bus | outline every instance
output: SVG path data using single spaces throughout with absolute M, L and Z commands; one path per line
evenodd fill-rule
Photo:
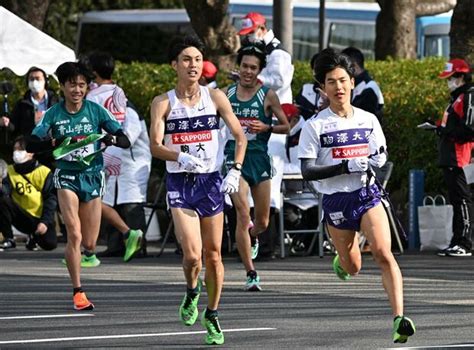
M 124 62 L 137 61 L 147 61 L 157 63 L 165 63 L 168 40 L 176 34 L 194 33 L 185 9 L 161 10 L 115 10 L 87 12 L 80 18 L 75 52 L 79 55 L 94 50 L 104 50 L 109 52 L 117 59 Z M 350 46 L 355 46 L 362 50 L 367 58 L 374 58 L 376 16 L 380 10 L 378 3 L 346 2 L 326 2 L 325 36 L 323 41 L 325 46 L 340 49 Z M 319 51 L 319 1 L 293 0 L 293 59 L 298 60 L 309 60 L 313 54 Z M 440 15 L 420 17 L 416 19 L 417 57 L 440 56 L 449 57 L 449 33 L 452 11 Z M 236 28 L 240 28 L 240 20 L 249 12 L 260 12 L 266 17 L 268 26 L 272 27 L 273 0 L 260 0 L 256 5 L 254 0 L 230 0 L 229 7 L 230 20 Z

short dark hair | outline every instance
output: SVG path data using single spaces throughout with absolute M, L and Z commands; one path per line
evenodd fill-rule
M 26 150 L 26 143 L 27 143 L 26 139 L 24 135 L 18 135 L 14 140 L 13 146 L 14 145 L 17 143 L 18 143 L 21 148 L 21 149 Z
M 342 54 L 344 54 L 349 57 L 351 61 L 355 62 L 361 69 L 364 69 L 364 56 L 362 52 L 362 51 L 357 48 L 353 47 L 346 47 L 342 52 Z
M 90 70 L 97 73 L 101 79 L 111 79 L 115 68 L 115 62 L 113 57 L 109 53 L 96 51 L 98 52 L 93 52 L 88 55 L 89 67 Z
M 259 69 L 262 70 L 266 65 L 266 54 L 263 47 L 260 47 L 256 45 L 248 45 L 241 47 L 238 51 L 237 59 L 237 63 L 240 67 L 240 65 L 244 56 L 254 56 L 258 58 L 259 60 Z
M 472 80 L 472 74 L 470 73 L 455 73 L 451 76 L 455 78 L 463 77 L 464 82 L 466 83 L 470 83 Z
M 194 47 L 198 50 L 204 55 L 205 48 L 204 44 L 198 36 L 192 35 L 187 35 L 185 36 L 178 36 L 173 39 L 170 43 L 168 51 L 168 59 L 169 63 L 176 60 L 182 51 L 189 47 Z
M 79 62 L 78 63 L 74 62 L 66 62 L 57 67 L 56 74 L 60 83 L 60 84 L 64 85 L 67 81 L 72 82 L 79 76 L 83 76 L 88 84 L 90 83 L 91 79 L 91 74 L 85 65 Z
M 29 77 L 30 73 L 39 71 L 40 72 L 42 73 L 45 81 L 45 89 L 49 88 L 48 87 L 48 77 L 45 71 L 39 67 L 33 66 L 27 71 L 26 76 L 25 78 L 27 87 L 29 82 Z
M 352 79 L 355 74 L 355 70 L 352 62 L 349 57 L 343 54 L 336 52 L 333 48 L 328 48 L 321 51 L 315 62 L 315 77 L 317 81 L 321 84 L 325 83 L 326 74 L 331 71 L 338 67 L 344 69 Z

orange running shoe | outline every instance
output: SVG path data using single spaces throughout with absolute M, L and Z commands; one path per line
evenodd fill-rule
M 74 309 L 79 311 L 88 310 L 93 310 L 94 308 L 94 304 L 89 301 L 86 295 L 83 291 L 76 293 L 73 297 Z

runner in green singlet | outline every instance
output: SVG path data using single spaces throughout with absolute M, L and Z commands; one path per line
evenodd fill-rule
M 260 279 L 256 271 L 252 260 L 258 255 L 258 235 L 266 230 L 269 222 L 272 167 L 271 160 L 268 154 L 268 143 L 271 133 L 286 134 L 291 129 L 275 92 L 264 86 L 258 81 L 257 76 L 266 65 L 266 54 L 256 46 L 246 46 L 239 50 L 237 61 L 239 68 L 240 78 L 239 82 L 228 87 L 226 92 L 234 112 L 238 118 L 248 140 L 248 144 L 244 161 L 242 165 L 242 175 L 240 179 L 239 192 L 230 195 L 237 213 L 236 240 L 239 253 L 247 273 L 246 290 L 251 291 L 260 291 Z M 226 163 L 233 164 L 233 158 L 235 142 L 229 134 L 225 149 Z M 252 226 L 250 215 L 250 206 L 248 200 L 250 190 L 254 204 L 254 221 Z M 277 117 L 279 125 L 272 125 L 272 113 Z

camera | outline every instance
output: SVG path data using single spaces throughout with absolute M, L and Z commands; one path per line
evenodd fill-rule
M 0 94 L 3 95 L 7 95 L 14 90 L 14 86 L 11 82 L 7 81 L 1 81 L 0 84 Z

